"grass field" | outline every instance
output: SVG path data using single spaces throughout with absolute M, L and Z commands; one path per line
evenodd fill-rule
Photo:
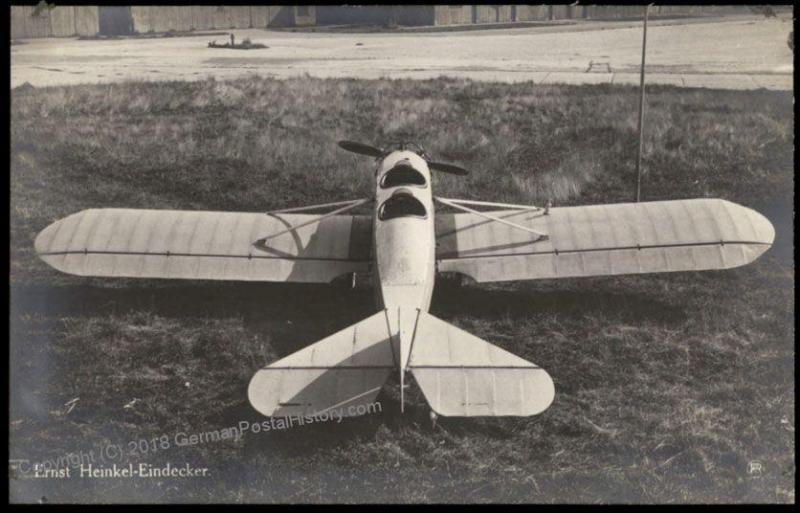
M 38 461 L 159 436 L 210 431 L 260 419 L 246 403 L 247 383 L 256 369 L 363 318 L 374 310 L 371 290 L 315 286 L 89 279 L 59 274 L 37 259 L 31 245 L 36 234 L 55 219 L 91 206 L 256 211 L 367 196 L 371 191 L 371 163 L 336 148 L 341 137 L 379 144 L 406 138 L 422 143 L 437 160 L 453 161 L 475 170 L 469 178 L 435 176 L 434 191 L 443 196 L 525 203 L 583 204 L 631 200 L 636 146 L 636 88 L 623 86 L 549 86 L 485 84 L 443 79 L 426 81 L 274 80 L 256 78 L 230 82 L 137 83 L 12 91 L 10 269 L 11 457 Z M 793 105 L 791 93 L 714 91 L 653 87 L 649 90 L 643 200 L 717 196 L 755 208 L 771 219 L 777 230 L 776 245 L 753 265 L 728 271 L 531 282 L 458 288 L 447 282 L 437 285 L 431 313 L 546 368 L 556 381 L 556 402 L 542 415 L 530 418 L 444 419 L 432 427 L 422 395 L 413 387 L 405 415 L 399 414 L 399 385 L 393 376 L 379 397 L 383 412 L 356 419 L 249 435 L 244 439 L 157 450 L 130 461 L 209 467 L 211 479 L 22 479 L 11 482 L 13 501 L 49 501 L 472 502 L 795 502 L 794 426 Z

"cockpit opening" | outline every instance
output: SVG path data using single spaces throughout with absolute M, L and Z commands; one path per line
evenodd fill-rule
M 406 217 L 427 218 L 427 212 L 424 205 L 410 193 L 406 192 L 398 192 L 383 203 L 380 208 L 378 215 L 380 220 L 384 221 L 396 218 Z
M 426 186 L 426 180 L 423 174 L 410 165 L 404 163 L 400 163 L 384 174 L 381 180 L 380 184 L 382 188 L 386 188 L 400 186 L 418 186 L 422 187 Z

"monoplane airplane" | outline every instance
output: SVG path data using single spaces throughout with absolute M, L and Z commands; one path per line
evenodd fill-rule
M 406 373 L 410 371 L 434 413 L 446 416 L 530 416 L 546 410 L 554 398 L 554 382 L 544 369 L 428 314 L 436 272 L 460 273 L 478 282 L 726 269 L 751 263 L 771 246 L 775 233 L 770 221 L 755 211 L 721 199 L 696 199 L 551 208 L 437 197 L 431 191 L 431 170 L 466 175 L 462 167 L 430 161 L 421 147 L 405 144 L 386 150 L 342 140 L 340 147 L 377 159 L 374 197 L 259 213 L 116 209 L 88 209 L 54 222 L 38 235 L 34 244 L 39 257 L 59 271 L 86 276 L 328 283 L 342 275 L 373 274 L 378 313 L 258 370 L 250 381 L 248 395 L 252 406 L 267 417 L 306 416 L 335 408 L 351 412 L 373 401 L 392 372 L 399 372 L 402 410 Z M 353 215 L 355 207 L 373 202 L 372 215 Z M 460 212 L 435 214 L 434 201 Z

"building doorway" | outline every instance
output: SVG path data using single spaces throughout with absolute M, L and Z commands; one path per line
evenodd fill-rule
M 99 33 L 106 36 L 121 35 L 130 35 L 133 31 L 133 23 L 130 8 L 129 6 L 98 6 L 99 28 Z

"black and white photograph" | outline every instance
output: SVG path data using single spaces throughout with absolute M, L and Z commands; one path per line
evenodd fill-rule
M 526 4 L 169 5 L 71 4 L 44 1 L 10 4 L 9 191 L 9 503 L 24 504 L 795 504 L 794 5 Z

